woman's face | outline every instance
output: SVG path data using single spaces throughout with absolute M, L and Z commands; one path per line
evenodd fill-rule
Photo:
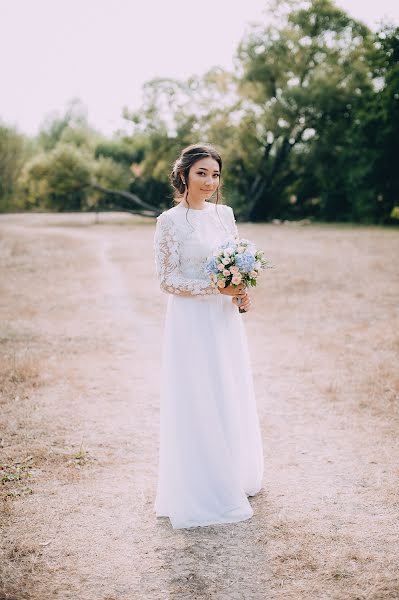
M 219 185 L 220 181 L 220 171 L 218 162 L 214 159 L 210 157 L 206 157 L 197 161 L 190 167 L 189 174 L 189 179 L 188 183 L 190 195 L 200 198 L 208 198 L 215 192 Z

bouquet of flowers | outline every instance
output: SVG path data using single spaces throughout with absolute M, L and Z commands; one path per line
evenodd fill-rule
M 271 262 L 264 257 L 264 252 L 256 249 L 255 245 L 249 240 L 243 238 L 236 241 L 226 241 L 215 249 L 212 255 L 208 257 L 205 266 L 205 271 L 209 274 L 211 281 L 220 288 L 224 288 L 231 284 L 236 285 L 243 283 L 247 286 L 256 286 L 259 273 L 261 269 L 272 268 Z M 246 312 L 246 311 L 239 308 L 239 312 Z M 240 297 L 237 304 L 241 303 Z

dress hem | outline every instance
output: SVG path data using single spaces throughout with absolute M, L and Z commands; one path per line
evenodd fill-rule
M 173 524 L 172 520 L 169 515 L 161 515 L 156 514 L 156 518 L 168 518 L 173 529 L 187 529 L 197 527 L 203 527 L 217 525 L 231 524 L 248 520 L 252 518 L 254 514 L 252 509 L 250 514 L 234 518 L 234 517 L 227 518 L 224 520 L 213 520 L 197 522 L 185 525 L 181 525 Z
M 247 516 L 243 515 L 238 516 L 234 517 L 221 518 L 216 520 L 214 519 L 207 521 L 196 522 L 192 524 L 186 525 L 174 525 L 171 518 L 168 514 L 162 514 L 154 505 L 153 512 L 155 512 L 156 518 L 168 518 L 173 529 L 183 529 L 195 527 L 200 527 L 216 525 L 230 524 L 244 521 L 248 520 L 254 516 L 254 512 L 252 508 L 250 512 Z M 253 492 L 245 492 L 247 497 L 253 497 L 257 495 L 262 489 L 262 485 L 257 491 Z M 231 511 L 236 510 L 235 508 L 232 508 Z

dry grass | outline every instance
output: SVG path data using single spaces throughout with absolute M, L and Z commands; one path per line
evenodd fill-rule
M 377 548 L 374 553 L 372 542 L 366 549 L 356 540 L 356 536 L 343 532 L 327 533 L 321 529 L 314 531 L 311 523 L 282 519 L 271 526 L 264 537 L 258 543 L 267 543 L 269 558 L 276 590 L 272 598 L 333 598 L 337 600 L 393 600 L 399 596 L 399 579 L 396 562 L 387 550 L 383 557 Z
M 0 430 L 4 433 L 0 440 L 0 501 L 1 505 L 0 518 L 0 528 L 5 528 L 13 514 L 11 502 L 16 499 L 25 497 L 33 493 L 33 483 L 35 470 L 40 461 L 32 455 L 35 444 L 30 443 L 30 430 L 29 423 L 33 408 L 30 402 L 30 394 L 41 384 L 40 375 L 40 366 L 38 357 L 22 355 L 16 349 L 9 354 L 3 353 L 0 359 L 0 405 L 1 409 Z M 30 539 L 20 542 L 3 540 L 0 546 L 0 593 L 6 594 L 2 597 L 17 600 L 30 597 L 22 591 L 20 584 L 21 580 L 29 579 L 40 556 L 40 548 Z M 5 346 L 5 337 L 3 336 L 1 345 Z M 7 346 L 11 346 L 9 338 Z
M 42 545 L 36 542 L 23 515 L 19 515 L 19 503 L 34 494 L 38 482 L 57 479 L 72 482 L 79 478 L 79 471 L 91 462 L 90 452 L 81 444 L 64 445 L 58 436 L 49 436 L 51 423 L 43 413 L 39 398 L 42 390 L 51 389 L 57 377 L 51 345 L 41 326 L 42 311 L 47 312 L 47 308 L 43 304 L 43 271 L 44 263 L 50 260 L 54 263 L 47 265 L 47 281 L 51 282 L 51 275 L 55 270 L 65 266 L 65 247 L 59 250 L 43 240 L 28 241 L 15 235 L 1 236 L 0 249 L 2 277 L 0 290 L 3 309 L 0 332 L 0 528 L 6 532 L 7 524 L 20 522 L 16 535 L 11 537 L 3 536 L 0 545 L 0 598 L 20 600 L 33 597 L 32 581 L 42 569 Z M 62 418 L 54 417 L 55 428 L 63 431 Z M 47 293 L 54 299 L 54 291 L 50 288 Z
M 33 464 L 32 447 L 29 441 L 29 421 L 34 409 L 30 401 L 30 395 L 41 384 L 39 360 L 34 356 L 19 355 L 17 350 L 9 354 L 3 354 L 0 358 L 0 404 L 1 410 L 0 429 L 7 438 L 7 445 L 4 436 L 0 440 L 1 457 L 0 466 L 0 502 L 4 502 L 9 498 L 31 493 L 30 480 L 33 474 Z
M 11 396 L 16 397 L 26 394 L 30 389 L 39 386 L 39 375 L 40 371 L 37 358 L 30 356 L 18 356 L 15 352 L 11 355 L 5 355 L 2 359 L 0 365 L 0 393 L 3 402 L 9 400 Z

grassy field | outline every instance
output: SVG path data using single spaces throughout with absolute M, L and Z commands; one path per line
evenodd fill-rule
M 0 397 L 0 437 L 1 487 L 0 598 L 11 600 L 133 600 L 184 599 L 251 600 L 395 600 L 399 599 L 399 441 L 399 280 L 398 275 L 399 237 L 396 230 L 370 227 L 239 224 L 240 235 L 254 240 L 275 265 L 251 292 L 252 309 L 244 316 L 251 354 L 265 453 L 264 488 L 252 501 L 254 518 L 237 524 L 173 531 L 167 519 L 156 519 L 153 509 L 158 447 L 160 342 L 167 296 L 158 289 L 152 248 L 154 221 L 116 214 L 86 215 L 0 215 Z

